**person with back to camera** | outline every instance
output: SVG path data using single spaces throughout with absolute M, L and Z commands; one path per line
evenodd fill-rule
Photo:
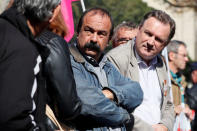
M 70 129 L 66 126 L 66 120 L 74 119 L 80 113 L 82 104 L 80 100 L 77 95 L 76 88 L 76 86 L 73 74 L 70 59 L 70 53 L 66 41 L 63 39 L 68 33 L 66 25 L 64 22 L 61 11 L 60 10 L 56 18 L 51 21 L 49 26 L 48 29 L 41 33 L 41 35 L 37 37 L 37 41 L 47 48 L 44 53 L 43 51 L 44 61 L 44 69 L 46 78 L 48 97 L 48 101 L 49 107 L 47 106 L 47 111 L 50 109 L 48 109 L 50 106 L 53 112 L 54 112 L 54 116 L 51 120 L 55 119 L 57 120 L 52 122 L 54 123 L 58 123 L 60 124 L 53 125 L 53 124 L 49 124 L 51 129 L 55 130 L 64 128 L 64 130 Z
M 42 60 L 41 56 L 42 48 L 40 44 L 34 40 L 36 36 L 37 36 L 48 26 L 49 22 L 55 18 L 60 7 L 60 0 L 14 0 L 12 7 L 5 11 L 0 15 L 0 40 L 1 38 L 0 47 L 0 106 L 0 130 L 5 130 L 9 131 L 18 130 L 22 131 L 23 130 L 46 130 L 45 119 L 46 119 L 45 110 L 46 101 L 45 100 L 45 80 L 43 76 L 42 64 Z

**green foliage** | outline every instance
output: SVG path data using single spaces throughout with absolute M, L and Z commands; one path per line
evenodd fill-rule
M 111 14 L 113 18 L 115 26 L 123 21 L 131 21 L 137 24 L 138 24 L 141 19 L 145 13 L 150 12 L 148 11 L 153 10 L 149 7 L 147 7 L 146 3 L 145 3 L 140 0 L 83 0 L 87 10 L 88 9 L 94 7 L 101 7 L 107 9 Z M 75 28 L 76 26 L 80 17 L 82 13 L 82 11 L 80 1 L 76 1 L 78 2 L 73 2 L 73 11 L 75 24 Z

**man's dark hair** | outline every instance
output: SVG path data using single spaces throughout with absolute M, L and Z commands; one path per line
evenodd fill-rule
M 95 8 L 91 8 L 85 11 L 80 18 L 79 21 L 77 28 L 77 34 L 79 34 L 81 30 L 82 25 L 84 20 L 84 18 L 86 15 L 88 13 L 92 11 L 94 11 L 94 14 L 97 14 L 98 13 L 104 16 L 105 15 L 109 17 L 111 22 L 110 36 L 110 40 L 113 34 L 113 29 L 114 27 L 113 20 L 109 12 L 105 9 L 98 7 L 93 7 Z
M 150 12 L 145 15 L 141 21 L 139 25 L 139 27 L 140 29 L 148 18 L 153 17 L 155 18 L 164 24 L 169 24 L 170 26 L 170 33 L 168 37 L 168 39 L 166 43 L 167 43 L 171 40 L 175 33 L 175 29 L 176 27 L 175 22 L 168 14 L 163 11 L 159 10 L 154 10 Z

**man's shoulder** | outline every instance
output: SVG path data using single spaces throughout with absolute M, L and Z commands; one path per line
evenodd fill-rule
M 113 63 L 113 64 L 121 73 L 122 74 L 125 76 L 127 75 L 128 68 L 129 64 L 131 61 L 133 54 L 133 41 L 129 41 L 128 43 L 124 44 L 121 45 L 111 50 L 107 55 L 108 60 L 112 63 Z
M 128 43 L 117 46 L 119 47 L 114 48 L 107 53 L 107 56 L 116 57 L 120 57 L 129 55 L 131 51 L 132 47 L 132 41 L 129 41 Z
M 73 56 L 70 58 L 76 61 L 74 62 L 80 63 L 84 63 L 85 61 L 85 59 L 76 46 L 76 45 L 75 41 L 74 43 L 72 43 L 68 45 L 71 56 Z
M 120 67 L 120 65 L 124 66 L 125 64 L 127 65 L 131 58 L 132 54 L 132 41 L 127 42 L 129 43 L 123 44 L 113 49 L 107 53 L 107 56 L 108 60 L 112 62 L 113 63 L 115 63 L 119 65 Z
M 28 50 L 32 50 L 34 51 L 38 49 L 35 46 L 35 45 L 34 41 L 32 41 L 27 37 L 18 29 L 10 23 L 7 21 L 1 18 L 0 19 L 0 41 L 1 39 L 0 46 L 0 52 L 1 50 L 0 56 L 2 52 L 5 57 L 6 54 L 20 52 L 21 55 L 21 51 L 22 52 L 31 56 L 32 55 L 34 55 Z
M 0 18 L 0 30 L 1 28 L 0 32 L 1 34 L 0 36 L 1 40 L 8 39 L 10 39 L 11 42 L 14 38 L 15 43 L 16 42 L 18 41 L 16 40 L 20 40 L 21 37 L 24 38 L 26 37 L 21 33 L 23 32 L 21 32 L 14 26 L 9 22 L 2 18 Z
M 0 25 L 1 29 L 5 28 L 3 29 L 10 27 L 8 28 L 13 27 L 14 27 L 12 24 L 3 18 L 0 17 Z M 1 31 L 3 31 L 2 29 Z

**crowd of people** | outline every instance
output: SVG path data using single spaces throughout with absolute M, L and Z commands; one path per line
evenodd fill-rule
M 66 130 L 64 131 L 75 130 L 114 131 L 173 131 L 175 119 L 181 112 L 184 112 L 192 124 L 192 130 L 195 131 L 197 118 L 193 113 L 197 108 L 196 86 L 197 80 L 197 63 L 191 63 L 191 76 L 192 82 L 188 85 L 182 72 L 185 68 L 188 61 L 188 56 L 185 42 L 175 40 L 171 40 L 174 36 L 176 27 L 173 18 L 163 11 L 159 10 L 154 10 L 145 14 L 139 25 L 130 22 L 123 22 L 114 28 L 113 19 L 109 12 L 105 9 L 96 7 L 86 10 L 82 15 L 79 20 L 76 32 L 76 40 L 72 43 L 68 43 L 63 39 L 68 33 L 67 26 L 63 19 L 61 9 L 61 0 L 11 0 L 5 11 L 0 16 L 0 109 L 0 130 L 17 131 L 39 130 L 43 131 Z M 168 51 L 169 67 L 160 52 L 166 47 Z M 109 52 L 105 53 L 105 49 L 109 44 L 111 40 L 113 47 Z M 169 81 L 168 77 L 171 77 L 171 86 Z M 185 102 L 185 107 L 180 105 Z M 170 76 L 167 75 L 169 70 Z

